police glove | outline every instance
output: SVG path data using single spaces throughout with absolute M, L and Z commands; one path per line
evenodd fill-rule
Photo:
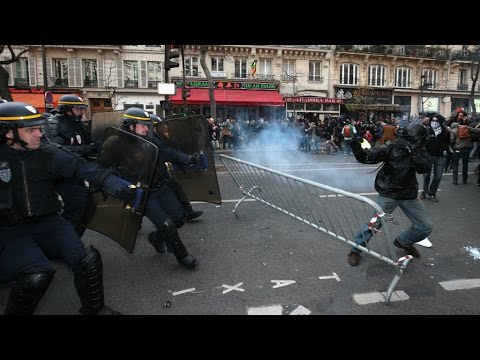
M 136 186 L 134 185 L 129 185 L 128 187 L 122 188 L 116 192 L 114 196 L 119 199 L 122 200 L 127 208 L 131 208 L 136 196 Z
M 188 163 L 198 163 L 200 159 L 200 154 L 197 152 L 194 153 L 190 155 L 188 155 Z

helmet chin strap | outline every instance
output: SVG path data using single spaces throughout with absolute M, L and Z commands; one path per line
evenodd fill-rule
M 13 139 L 6 137 L 7 141 L 11 141 L 13 144 L 16 143 L 20 144 L 22 148 L 28 151 L 31 149 L 27 148 L 28 143 L 27 143 L 20 138 L 17 127 L 16 129 L 15 127 L 13 130 L 12 128 L 13 135 Z

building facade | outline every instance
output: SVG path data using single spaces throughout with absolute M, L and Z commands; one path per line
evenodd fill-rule
M 228 115 L 241 119 L 253 119 L 278 120 L 311 114 L 323 119 L 326 115 L 356 117 L 392 117 L 406 119 L 424 112 L 439 112 L 448 117 L 457 106 L 470 110 L 471 64 L 474 54 L 461 45 L 428 46 L 394 45 L 208 45 L 205 49 L 205 61 L 212 77 L 218 117 L 223 121 Z M 157 85 L 166 81 L 164 45 L 113 46 L 109 45 L 29 45 L 15 46 L 15 50 L 28 49 L 18 62 L 2 66 L 9 72 L 9 88 L 14 100 L 28 102 L 40 109 L 56 106 L 59 97 L 66 93 L 77 93 L 89 101 L 89 113 L 108 110 L 121 110 L 134 106 L 140 107 L 151 113 L 163 114 L 162 103 L 166 96 L 158 94 Z M 185 44 L 179 66 L 168 71 L 168 81 L 177 84 L 177 92 L 168 99 L 175 113 L 184 109 L 210 116 L 209 84 L 201 65 L 201 46 Z M 184 101 L 180 90 L 184 80 L 190 96 Z M 358 94 L 367 94 L 360 100 Z

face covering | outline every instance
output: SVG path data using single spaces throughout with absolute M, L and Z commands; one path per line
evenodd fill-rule
M 441 126 L 439 122 L 437 121 L 431 121 L 431 126 L 435 133 L 435 135 L 438 135 L 441 131 Z

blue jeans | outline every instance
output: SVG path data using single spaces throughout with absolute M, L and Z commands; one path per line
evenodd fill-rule
M 466 148 L 458 150 L 455 154 L 453 161 L 452 167 L 453 171 L 453 180 L 454 182 L 458 182 L 458 171 L 459 161 L 461 158 L 462 162 L 462 176 L 463 182 L 466 182 L 468 177 L 468 167 L 469 155 L 472 149 L 473 148 Z
M 440 181 L 441 181 L 443 173 L 445 160 L 443 155 L 439 156 L 433 156 L 429 155 L 429 161 L 431 165 L 433 172 L 433 179 L 430 184 L 430 180 L 432 171 L 426 174 L 423 174 L 423 193 L 430 195 L 436 195 Z
M 412 224 L 409 228 L 405 230 L 399 235 L 395 237 L 403 246 L 410 246 L 417 242 L 422 240 L 432 232 L 433 228 L 433 222 L 423 203 L 419 199 L 405 200 L 397 200 L 379 195 L 376 201 L 379 206 L 383 209 L 385 213 L 390 214 L 398 207 L 401 209 L 411 222 Z M 365 246 L 374 234 L 374 231 L 368 227 L 366 223 L 359 232 L 355 236 L 355 242 L 359 245 Z M 352 251 L 354 252 L 361 253 L 361 251 L 353 246 Z M 380 222 L 378 222 L 373 226 L 378 229 L 380 228 Z

